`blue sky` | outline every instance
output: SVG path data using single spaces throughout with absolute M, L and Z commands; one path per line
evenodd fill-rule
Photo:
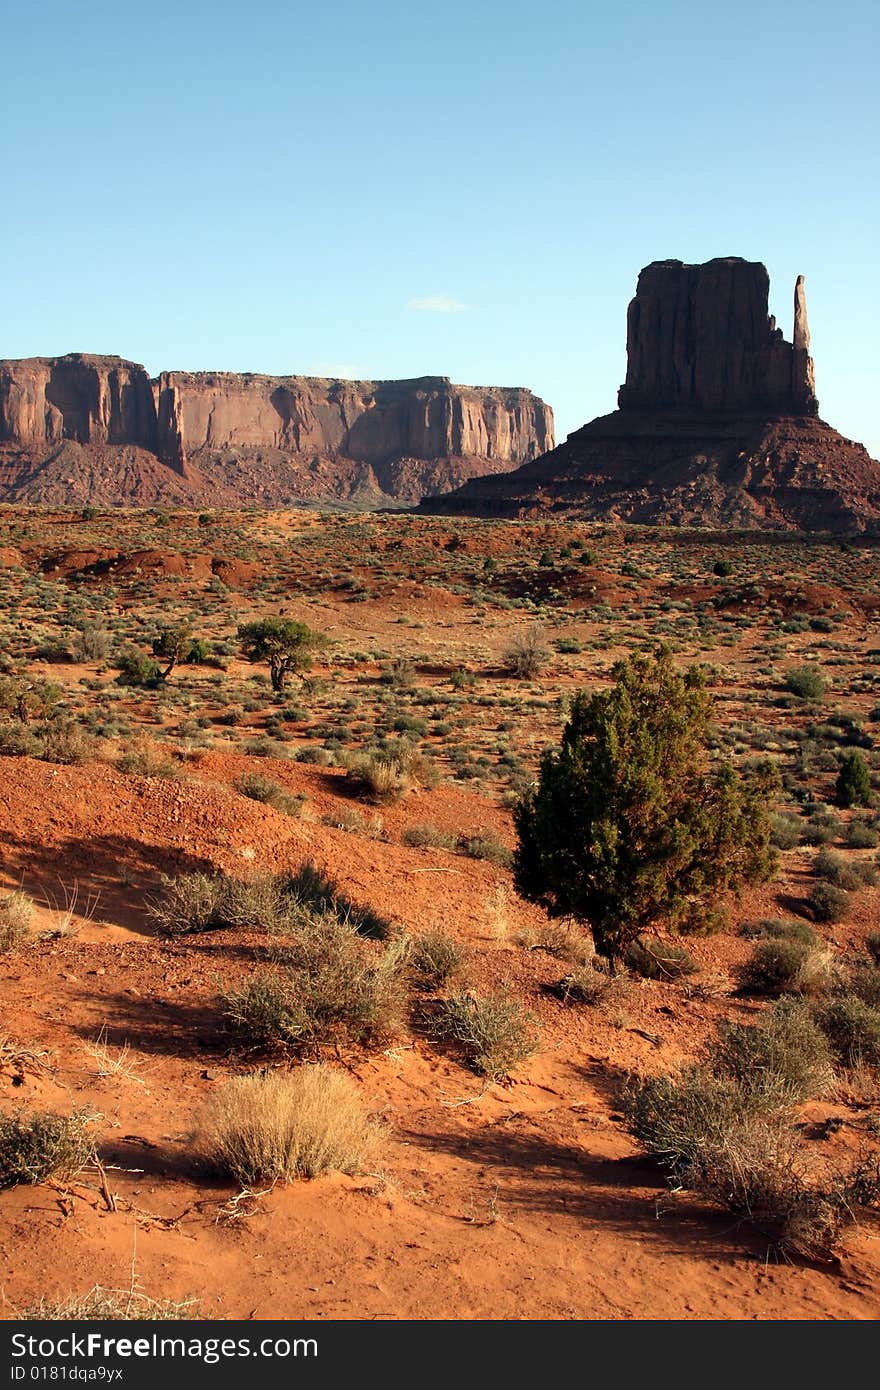
M 612 407 L 625 371 L 625 310 L 641 266 L 667 256 L 694 262 L 731 253 L 766 262 L 771 273 L 771 308 L 790 337 L 792 290 L 797 273 L 805 273 L 821 415 L 880 455 L 878 85 L 880 9 L 875 0 L 740 0 L 739 4 L 496 0 L 451 0 L 428 9 L 395 0 L 301 4 L 296 0 L 157 0 L 140 7 L 108 0 L 0 1 L 4 58 L 0 100 L 3 134 L 0 356 L 46 355 L 75 350 L 115 352 L 158 370 L 211 368 L 385 378 L 439 373 L 468 384 L 528 385 L 555 406 L 558 437 Z

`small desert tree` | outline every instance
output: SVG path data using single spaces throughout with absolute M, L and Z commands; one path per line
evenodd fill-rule
M 868 806 L 871 801 L 871 785 L 870 770 L 864 757 L 856 748 L 846 752 L 841 759 L 835 790 L 838 804 L 845 807 L 854 806 Z
M 245 655 L 253 662 L 268 662 L 273 691 L 282 692 L 287 674 L 303 672 L 311 667 L 314 651 L 326 644 L 326 637 L 301 622 L 275 617 L 270 617 L 239 626 L 238 633 Z
M 195 644 L 189 624 L 184 623 L 171 627 L 164 627 L 152 644 L 153 655 L 164 660 L 166 664 L 160 673 L 160 680 L 164 681 L 168 680 L 174 668 L 177 664 L 188 660 Z
M 777 776 L 767 762 L 741 776 L 725 761 L 710 762 L 708 745 L 711 699 L 700 670 L 677 671 L 667 650 L 661 648 L 652 656 L 634 655 L 614 667 L 615 685 L 608 691 L 576 696 L 559 747 L 543 754 L 537 785 L 523 796 L 513 812 L 518 840 L 513 868 L 518 893 L 558 916 L 570 915 L 591 929 L 597 950 L 614 964 L 641 933 L 662 924 L 685 931 L 699 926 L 700 913 L 720 891 L 769 878 L 776 860 L 770 845 L 769 804 Z

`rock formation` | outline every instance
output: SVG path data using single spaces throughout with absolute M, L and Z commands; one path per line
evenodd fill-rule
M 846 439 L 818 418 L 803 275 L 796 280 L 792 342 L 787 342 L 768 313 L 769 278 L 765 266 L 730 257 L 695 266 L 676 261 L 654 262 L 642 271 L 627 316 L 627 373 L 618 398 L 619 409 L 584 426 L 553 451 L 503 476 L 473 480 L 445 497 L 424 501 L 422 510 L 511 516 L 564 515 L 659 524 L 816 529 L 846 532 L 880 529 L 880 466 L 862 446 Z
M 73 354 L 66 357 L 0 362 L 0 494 L 5 500 L 119 503 L 235 501 L 271 505 L 332 498 L 414 502 L 425 494 L 449 489 L 470 477 L 513 467 L 553 447 L 552 410 L 526 389 L 456 387 L 443 376 L 383 383 L 245 374 L 165 372 L 152 382 L 143 367 L 120 359 Z

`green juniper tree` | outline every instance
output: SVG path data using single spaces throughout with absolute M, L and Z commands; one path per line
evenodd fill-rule
M 536 786 L 524 794 L 513 813 L 518 838 L 513 871 L 518 892 L 557 916 L 572 916 L 591 930 L 597 950 L 615 965 L 632 941 L 661 924 L 683 931 L 699 928 L 702 914 L 720 892 L 770 877 L 776 858 L 770 846 L 769 803 L 778 778 L 769 761 L 743 774 L 709 755 L 710 696 L 701 670 L 677 671 L 668 650 L 661 648 L 651 656 L 633 655 L 616 665 L 611 690 L 576 696 L 559 746 L 544 753 Z

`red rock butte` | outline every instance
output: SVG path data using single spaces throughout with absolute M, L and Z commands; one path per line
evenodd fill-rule
M 643 268 L 627 316 L 627 372 L 615 412 L 591 421 L 554 449 L 507 474 L 473 480 L 448 495 L 422 502 L 423 511 L 517 517 L 559 516 L 650 524 L 859 533 L 880 531 L 880 462 L 818 418 L 803 275 L 795 282 L 792 342 L 787 341 L 768 312 L 769 278 L 765 265 L 727 256 L 697 266 L 667 259 Z
M 356 501 L 367 505 L 402 504 L 458 485 L 470 477 L 516 466 L 554 447 L 552 409 L 526 389 L 455 386 L 444 376 L 380 382 L 213 372 L 165 372 L 152 381 L 143 367 L 118 357 L 78 355 L 0 361 L 0 500 L 8 502 L 117 505 L 280 506 L 309 501 Z

